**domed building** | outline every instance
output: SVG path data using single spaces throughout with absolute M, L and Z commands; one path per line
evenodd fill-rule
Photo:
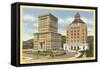
M 73 21 L 72 22 L 68 27 L 66 31 L 66 44 L 64 46 L 64 50 L 75 51 L 79 51 L 82 50 L 80 51 L 84 50 L 88 50 L 89 48 L 87 41 L 87 27 L 86 23 L 82 20 L 80 15 L 81 14 L 77 13 L 76 14 Z

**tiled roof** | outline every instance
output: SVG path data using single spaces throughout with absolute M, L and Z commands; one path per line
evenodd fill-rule
M 79 19 L 80 20 L 75 20 L 71 22 L 73 23 L 84 23 L 83 20 Z
M 74 23 L 85 23 L 83 22 L 85 21 L 81 20 L 79 12 L 78 14 L 77 12 L 74 19 L 75 20 L 71 22 Z

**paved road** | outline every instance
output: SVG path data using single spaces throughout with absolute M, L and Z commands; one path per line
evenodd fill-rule
M 58 59 L 62 58 L 60 59 L 66 58 L 70 58 L 75 56 L 77 54 L 73 53 L 68 53 L 65 55 L 57 56 L 53 57 L 49 56 L 38 56 L 36 55 L 35 57 L 35 55 L 23 53 L 23 57 L 25 58 L 25 57 L 33 59 L 50 59 L 51 58 Z

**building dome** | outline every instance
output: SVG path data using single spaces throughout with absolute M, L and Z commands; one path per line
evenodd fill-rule
M 81 21 L 81 18 L 79 17 L 81 17 L 79 13 L 76 13 L 74 20 L 74 21 L 71 22 L 74 23 L 84 23 L 82 19 Z
M 75 18 L 78 18 L 76 17 L 80 18 L 80 14 L 78 13 L 76 13 Z

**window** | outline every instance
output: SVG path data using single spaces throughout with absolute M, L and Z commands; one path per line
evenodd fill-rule
M 76 34 L 79 35 L 79 33 Z
M 83 48 L 84 49 L 85 49 L 84 45 Z
M 79 30 L 76 31 L 79 32 Z
M 68 30 L 67 33 L 68 35 Z
M 40 18 L 40 20 L 46 20 L 48 18 Z
M 70 31 L 73 32 L 73 30 Z
M 76 38 L 75 35 L 74 38 Z
M 76 30 L 73 31 L 76 32 Z
M 76 46 L 74 46 L 74 50 L 76 50 Z
M 73 47 L 71 45 L 71 50 L 73 50 Z
M 40 47 L 42 48 L 43 47 L 43 43 L 41 41 L 40 43 Z
M 73 41 L 76 42 L 76 40 Z
M 68 36 L 68 33 L 67 34 Z
M 81 30 L 84 32 L 84 29 Z
M 77 50 L 79 50 L 79 46 L 77 46 Z

